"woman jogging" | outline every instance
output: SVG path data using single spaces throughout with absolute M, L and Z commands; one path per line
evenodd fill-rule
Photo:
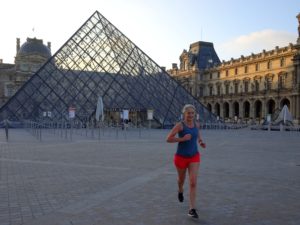
M 197 141 L 201 147 L 206 148 L 205 143 L 202 141 L 199 130 L 200 127 L 198 123 L 195 122 L 195 117 L 196 111 L 194 105 L 188 104 L 184 106 L 182 111 L 183 115 L 183 120 L 175 125 L 170 132 L 167 137 L 167 142 L 172 143 L 178 142 L 177 152 L 174 156 L 174 163 L 176 167 L 178 175 L 178 200 L 182 203 L 184 199 L 183 192 L 183 188 L 186 175 L 186 171 L 188 171 L 189 177 L 189 210 L 188 215 L 194 218 L 198 218 L 195 205 L 196 198 L 197 184 L 197 174 L 199 169 L 200 161 L 200 154 L 198 150 Z

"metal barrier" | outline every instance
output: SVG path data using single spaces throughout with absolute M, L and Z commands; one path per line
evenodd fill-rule
M 23 122 L 23 126 L 26 130 L 40 141 L 44 140 L 43 139 L 44 133 L 50 134 L 54 136 L 58 137 L 64 140 L 68 140 L 72 141 L 75 136 L 79 136 L 88 138 L 101 140 L 101 139 L 107 132 L 107 136 L 118 138 L 127 138 L 128 132 L 130 129 L 131 135 L 133 134 L 141 139 L 143 131 L 150 128 L 139 126 L 132 127 L 119 125 L 113 126 L 109 126 L 103 123 L 86 122 L 86 123 L 79 122 L 73 123 L 57 121 L 59 122 L 38 121 L 40 122 L 33 121 L 27 120 Z

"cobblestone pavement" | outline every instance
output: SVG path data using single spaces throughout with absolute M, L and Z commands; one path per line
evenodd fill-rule
M 188 186 L 185 184 L 185 202 L 179 203 L 177 199 L 176 175 L 172 160 L 176 145 L 166 143 L 165 138 L 168 130 L 145 130 L 131 129 L 126 132 L 108 129 L 98 133 L 89 134 L 84 131 L 77 131 L 72 134 L 72 140 L 62 132 L 50 133 L 43 132 L 41 141 L 26 131 L 19 129 L 11 129 L 9 135 L 9 142 L 5 141 L 4 130 L 0 130 L 0 225 L 84 225 L 129 224 L 140 225 L 157 224 L 166 225 L 170 224 L 233 225 L 300 225 L 300 132 L 294 132 L 235 130 L 202 130 L 203 138 L 207 144 L 207 150 L 201 150 L 202 158 L 199 175 L 197 205 L 200 218 L 196 220 L 188 219 Z

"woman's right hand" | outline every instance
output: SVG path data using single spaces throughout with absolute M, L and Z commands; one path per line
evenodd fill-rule
M 188 141 L 192 139 L 192 135 L 190 134 L 185 134 L 183 138 L 183 141 Z

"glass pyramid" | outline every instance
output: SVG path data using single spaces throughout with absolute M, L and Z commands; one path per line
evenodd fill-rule
M 98 98 L 102 95 L 105 112 L 113 111 L 120 112 L 124 109 L 131 111 L 145 112 L 152 108 L 154 120 L 162 126 L 170 125 L 179 120 L 183 105 L 188 103 L 195 105 L 201 121 L 212 122 L 216 120 L 215 115 L 211 113 L 195 98 L 189 93 L 166 72 L 103 16 L 97 10 L 78 30 L 18 91 L 0 110 L 0 120 L 7 119 L 15 121 L 29 120 L 40 121 L 46 115 L 53 121 L 60 121 L 69 120 L 68 108 L 72 106 L 76 109 L 75 121 L 84 121 L 94 119 Z

